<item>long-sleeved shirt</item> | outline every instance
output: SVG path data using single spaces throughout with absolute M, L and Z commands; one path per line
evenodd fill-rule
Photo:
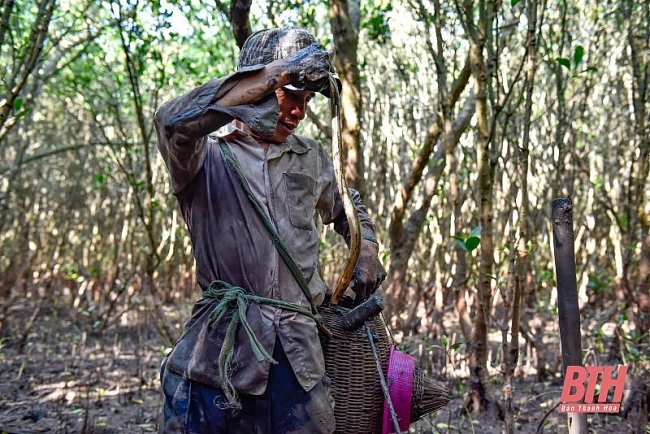
M 313 214 L 318 210 L 323 224 L 333 223 L 336 231 L 349 240 L 349 229 L 337 187 L 331 160 L 318 142 L 293 134 L 283 143 L 270 145 L 267 151 L 251 136 L 233 126 L 232 120 L 237 119 L 247 124 L 273 126 L 277 120 L 277 100 L 274 94 L 257 104 L 224 108 L 215 104 L 216 99 L 234 85 L 243 72 L 213 80 L 161 106 L 156 115 L 159 149 L 170 173 L 173 190 L 191 235 L 199 286 L 204 290 L 217 278 L 261 296 L 295 303 L 309 310 L 309 302 L 277 250 L 261 220 L 231 168 L 226 165 L 218 141 L 224 140 L 243 170 L 254 194 L 308 281 L 311 295 L 317 306 L 322 303 L 327 288 L 318 272 L 318 235 Z M 272 306 L 251 303 L 247 312 L 247 319 L 257 337 L 269 354 L 278 338 L 300 383 L 308 392 L 324 375 L 324 360 L 315 321 L 307 316 Z M 218 373 L 218 357 L 227 325 L 224 321 L 215 328 L 211 327 L 209 317 L 217 300 L 204 297 L 196 303 L 182 335 L 169 356 L 167 367 L 189 378 L 216 387 L 222 386 Z M 262 394 L 266 388 L 270 365 L 255 358 L 249 339 L 240 325 L 238 330 L 230 380 L 239 393 Z M 351 190 L 361 223 L 363 239 L 374 240 L 375 227 L 355 191 Z M 215 134 L 203 135 L 207 127 L 214 128 Z

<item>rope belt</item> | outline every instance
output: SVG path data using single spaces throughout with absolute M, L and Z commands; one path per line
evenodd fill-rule
M 230 364 L 234 355 L 236 337 L 238 326 L 241 324 L 249 338 L 253 352 L 259 362 L 277 363 L 265 349 L 253 331 L 247 319 L 247 311 L 250 303 L 264 304 L 299 313 L 309 317 L 318 323 L 322 318 L 318 315 L 314 315 L 311 310 L 303 308 L 297 304 L 275 299 L 259 296 L 248 292 L 244 289 L 216 279 L 203 293 L 203 297 L 219 300 L 210 315 L 210 325 L 215 329 L 228 314 L 230 317 L 223 344 L 219 352 L 218 363 L 219 374 L 222 381 L 222 388 L 227 399 L 226 408 L 241 408 L 235 389 L 231 381 L 231 375 Z

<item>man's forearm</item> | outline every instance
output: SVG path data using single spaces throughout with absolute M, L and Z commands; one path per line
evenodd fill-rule
M 355 206 L 360 223 L 362 239 L 373 242 L 377 245 L 376 232 L 376 227 L 370 217 L 367 213 L 365 205 L 361 202 L 360 195 L 356 190 L 350 188 L 350 194 Z M 334 220 L 334 228 L 336 232 L 343 236 L 349 247 L 350 240 L 350 233 L 348 221 L 344 211 L 342 210 L 340 214 Z
M 178 144 L 191 144 L 236 118 L 236 110 L 228 110 L 233 107 L 256 103 L 279 87 L 286 85 L 289 81 L 288 63 L 282 59 L 265 66 L 258 66 L 239 71 L 222 80 L 211 80 L 187 93 L 164 104 L 160 107 L 156 115 L 156 124 L 168 141 Z
M 254 68 L 243 70 L 227 78 L 224 82 L 220 91 L 215 97 L 215 103 L 223 107 L 230 107 L 247 104 L 255 103 L 278 88 L 287 85 L 290 77 L 288 63 L 284 60 L 277 60 L 261 68 Z

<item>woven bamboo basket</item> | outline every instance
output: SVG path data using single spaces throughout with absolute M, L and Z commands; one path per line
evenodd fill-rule
M 326 326 L 332 333 L 332 337 L 321 336 L 327 374 L 332 382 L 332 392 L 335 403 L 336 432 L 343 434 L 373 434 L 382 432 L 382 418 L 385 399 L 371 345 L 368 340 L 367 331 L 363 328 L 351 331 L 343 327 L 342 316 L 351 310 L 343 301 L 338 306 L 325 305 L 319 309 Z M 451 398 L 450 390 L 426 376 L 420 367 L 416 366 L 413 381 L 413 394 L 411 406 L 411 423 L 446 406 Z M 385 376 L 386 374 L 389 353 L 392 344 L 381 316 L 376 316 L 366 321 L 366 325 L 374 336 L 375 348 Z

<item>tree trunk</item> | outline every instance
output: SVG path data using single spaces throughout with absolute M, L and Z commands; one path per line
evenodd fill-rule
M 562 356 L 565 373 L 568 366 L 582 366 L 582 350 L 580 320 L 575 267 L 574 238 L 572 212 L 572 201 L 568 198 L 559 198 L 552 201 L 552 217 L 557 287 L 558 313 Z M 586 434 L 588 430 L 586 413 L 567 413 L 569 434 Z
M 627 24 L 627 33 L 628 49 L 633 76 L 632 85 L 632 108 L 634 115 L 634 126 L 638 156 L 632 163 L 629 184 L 629 223 L 627 229 L 629 242 L 621 247 L 625 249 L 625 280 L 631 283 L 625 287 L 629 291 L 627 298 L 634 308 L 634 321 L 638 332 L 642 335 L 650 333 L 650 235 L 650 217 L 647 213 L 646 200 L 646 186 L 650 169 L 650 138 L 648 134 L 648 120 L 647 102 L 650 95 L 650 67 L 648 63 L 650 25 L 646 17 L 643 25 L 634 25 L 635 6 L 642 14 L 650 12 L 650 1 L 647 0 L 639 5 L 632 0 L 627 0 L 622 8 Z M 641 245 L 641 255 L 637 266 L 634 259 L 636 255 L 631 247 L 637 243 Z M 650 344 L 650 337 L 645 340 Z
M 252 0 L 232 0 L 230 7 L 229 13 L 228 13 L 234 36 L 238 47 L 241 48 L 248 37 L 252 32 L 249 16 L 252 2 Z
M 359 0 L 332 0 L 329 4 L 330 23 L 336 51 L 334 62 L 337 72 L 342 83 L 341 102 L 342 127 L 341 136 L 346 162 L 346 178 L 349 186 L 356 189 L 364 196 L 365 190 L 363 175 L 363 161 L 360 143 L 361 119 L 361 84 L 357 53 L 358 49 L 359 19 Z
M 487 32 L 487 8 L 484 0 L 479 0 L 478 5 L 478 24 L 474 24 L 472 12 L 474 5 L 470 1 L 464 3 L 465 28 L 469 35 L 470 51 L 470 61 L 476 97 L 476 107 L 477 125 L 476 129 L 478 157 L 478 186 L 480 223 L 482 228 L 481 236 L 479 274 L 477 290 L 477 305 L 473 333 L 468 348 L 468 355 L 470 371 L 469 394 L 471 410 L 475 413 L 488 410 L 492 400 L 489 388 L 489 374 L 487 368 L 488 349 L 487 344 L 488 326 L 490 319 L 492 293 L 493 247 L 493 178 L 494 162 L 492 153 L 488 117 L 487 84 L 488 73 L 484 56 L 484 50 Z

